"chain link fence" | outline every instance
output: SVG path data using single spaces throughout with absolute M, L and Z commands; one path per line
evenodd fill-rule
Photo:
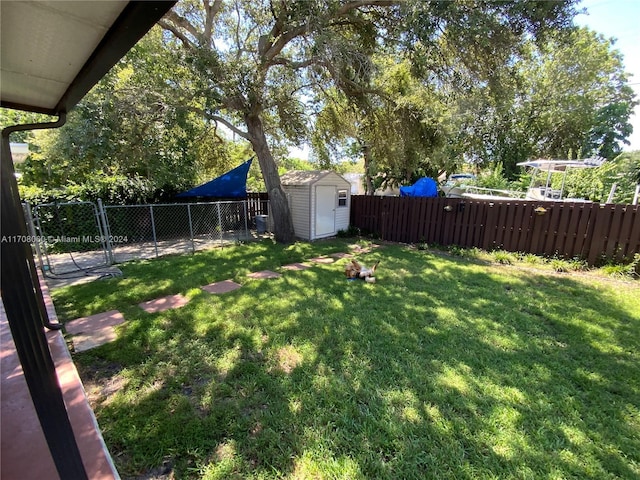
M 104 206 L 107 227 L 111 261 L 118 263 L 134 259 L 155 257 L 168 254 L 191 252 L 216 246 L 222 246 L 256 238 L 255 233 L 249 228 L 255 223 L 255 219 L 250 219 L 246 201 L 230 201 L 224 202 L 116 206 Z
M 267 231 L 256 229 L 256 224 L 268 216 L 268 200 L 257 196 L 248 200 L 195 203 L 140 205 L 103 205 L 99 199 L 97 205 L 90 202 L 78 202 L 43 204 L 32 207 L 28 204 L 23 205 L 32 243 L 42 271 L 47 275 L 59 276 L 81 271 L 86 272 L 129 260 L 151 258 L 169 254 L 184 253 L 256 239 Z

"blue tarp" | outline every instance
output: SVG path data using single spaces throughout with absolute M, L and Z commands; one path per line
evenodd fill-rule
M 246 162 L 222 175 L 208 182 L 176 195 L 181 198 L 190 197 L 221 198 L 247 198 L 246 186 L 247 176 L 253 157 Z
M 400 197 L 438 197 L 438 189 L 437 184 L 435 180 L 429 177 L 424 177 L 420 179 L 412 186 L 400 187 Z

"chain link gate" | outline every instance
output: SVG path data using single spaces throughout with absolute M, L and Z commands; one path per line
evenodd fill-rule
M 96 205 L 90 202 L 63 202 L 57 203 L 40 204 L 32 208 L 29 204 L 25 204 L 25 214 L 31 238 L 42 272 L 48 276 L 55 276 L 76 274 L 80 272 L 85 274 L 110 265 L 107 247 L 107 238 L 100 219 L 100 215 Z

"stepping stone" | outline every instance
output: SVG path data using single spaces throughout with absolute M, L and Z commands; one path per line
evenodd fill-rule
M 331 257 L 339 259 L 348 258 L 352 258 L 353 256 L 353 254 L 345 253 L 334 253 L 329 255 L 331 256 Z
M 311 261 L 316 263 L 327 264 L 334 263 L 335 259 L 330 257 L 318 257 L 316 258 L 312 258 Z
M 180 308 L 188 303 L 188 299 L 182 295 L 177 294 L 175 295 L 171 295 L 145 302 L 139 304 L 139 307 L 149 313 L 155 313 L 164 311 L 169 309 Z
M 353 244 L 348 246 L 348 247 L 356 252 L 361 254 L 370 253 L 372 249 L 376 249 L 382 246 L 378 244 L 371 244 L 370 246 L 366 247 L 360 247 L 362 246 L 355 244 Z
M 66 323 L 65 326 L 66 331 L 71 334 L 89 333 L 108 327 L 112 327 L 124 323 L 125 320 L 122 314 L 116 310 L 110 311 L 86 317 L 79 318 L 75 320 Z
M 102 327 L 89 333 L 84 333 L 73 336 L 72 341 L 76 352 L 82 352 L 105 344 L 115 340 L 117 335 L 113 326 Z
M 281 274 L 271 271 L 267 270 L 263 270 L 265 271 L 254 272 L 247 275 L 249 278 L 260 279 L 264 279 L 277 278 L 281 276 Z
M 304 270 L 310 268 L 310 266 L 300 263 L 291 263 L 293 264 L 284 265 L 282 268 L 286 270 L 293 271 L 297 271 Z
M 241 285 L 231 280 L 227 280 L 219 282 L 213 283 L 201 287 L 201 289 L 209 293 L 214 294 L 220 294 L 229 292 L 237 289 L 241 287 Z

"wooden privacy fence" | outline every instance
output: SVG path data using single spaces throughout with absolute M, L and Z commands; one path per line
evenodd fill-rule
M 457 245 L 461 247 L 479 247 L 487 250 L 502 249 L 509 251 L 568 258 L 581 257 L 591 265 L 598 264 L 605 260 L 625 261 L 640 253 L 640 207 L 631 205 L 571 202 L 540 202 L 521 200 L 483 200 L 448 198 L 387 197 L 376 196 L 351 196 L 351 226 L 373 233 L 385 240 L 409 243 L 431 243 L 443 245 Z
M 269 215 L 268 200 L 268 193 L 264 192 L 255 193 L 253 192 L 248 192 L 246 200 L 247 200 L 248 212 L 251 218 L 253 218 L 257 215 Z

